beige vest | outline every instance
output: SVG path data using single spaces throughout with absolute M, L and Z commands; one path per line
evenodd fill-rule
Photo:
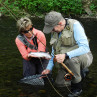
M 63 30 L 61 35 L 59 39 L 58 37 L 58 33 L 54 32 L 53 34 L 52 32 L 52 37 L 50 41 L 50 45 L 52 45 L 54 49 L 55 54 L 63 54 L 79 47 L 78 46 L 76 43 L 74 38 L 73 25 L 77 20 L 72 19 L 68 19 L 67 22 L 67 24 L 64 30 Z

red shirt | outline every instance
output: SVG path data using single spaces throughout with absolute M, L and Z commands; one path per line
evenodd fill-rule
M 39 30 L 35 29 L 36 28 L 33 28 L 33 32 L 34 34 L 37 38 L 38 50 L 34 50 L 33 48 L 33 50 L 28 47 L 27 49 L 26 47 L 16 36 L 15 42 L 18 48 L 18 49 L 22 56 L 25 60 L 29 60 L 28 57 L 27 57 L 29 52 L 41 52 L 39 51 L 45 52 L 46 46 L 46 39 L 44 33 Z M 33 45 L 34 45 L 33 40 L 29 41 L 28 39 L 28 42 L 32 44 Z

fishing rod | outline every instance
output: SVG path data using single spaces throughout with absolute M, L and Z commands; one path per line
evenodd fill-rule
M 5 7 L 14 18 L 17 22 L 18 17 L 17 19 L 17 17 L 6 5 L 2 2 L 1 1 L 1 5 L 3 5 Z M 72 75 L 74 75 L 70 69 L 63 63 L 61 63 L 64 68 Z M 47 48 L 50 52 L 52 51 L 45 45 L 37 38 L 45 47 L 47 47 Z M 10 12 L 11 12 L 12 13 L 10 13 Z M 33 34 L 34 36 L 34 33 Z M 53 54 L 54 56 L 54 53 Z
M 7 6 L 5 6 L 5 4 L 4 4 L 3 1 L 1 5 L 3 5 L 14 18 L 17 21 L 18 18 L 17 17 Z M 49 80 L 48 76 L 46 75 L 47 78 L 49 80 L 49 83 L 50 83 L 53 89 L 56 91 L 57 94 L 60 95 L 61 97 L 65 97 L 58 92 L 53 85 L 52 82 Z M 72 76 L 74 75 L 71 71 L 64 63 L 61 63 L 63 67 L 64 67 Z M 44 46 L 47 47 L 50 52 L 52 51 L 49 48 L 40 41 L 40 39 L 37 38 Z M 54 53 L 51 54 L 56 55 Z M 71 92 L 70 90 L 68 89 Z M 35 34 L 33 33 L 33 34 Z M 41 60 L 41 59 L 40 59 Z M 42 61 L 41 61 L 42 62 Z M 68 87 L 67 87 L 68 88 Z
M 1 5 L 6 9 L 7 9 L 7 10 L 10 14 L 15 20 L 16 22 L 18 18 L 17 17 L 5 4 L 1 1 Z
M 12 14 L 13 12 L 8 7 L 5 6 L 5 4 L 2 1 L 1 4 L 11 15 L 17 21 L 18 18 L 16 16 L 15 14 Z M 63 95 L 59 93 L 59 91 L 53 85 L 46 73 L 46 76 L 50 84 L 55 91 L 60 97 L 65 97 Z M 42 42 L 37 38 L 41 43 L 50 50 L 47 46 L 44 45 Z M 41 59 L 40 59 L 41 60 Z M 42 61 L 41 62 L 42 62 Z
M 13 16 L 16 21 L 17 21 L 18 18 L 17 17 L 5 4 L 1 1 L 1 5 L 7 9 L 9 13 Z M 63 63 L 60 64 L 73 76 L 74 75 L 70 69 Z M 52 51 L 45 45 L 37 38 L 45 47 L 47 47 L 47 48 L 50 52 Z M 33 34 L 34 36 L 34 33 Z M 54 56 L 54 53 L 53 54 Z
M 59 63 L 70 73 L 70 75 L 74 76 L 73 72 L 63 63 Z M 50 52 L 52 51 L 45 45 L 43 44 L 41 40 L 37 38 L 45 47 L 47 47 L 47 48 Z M 53 52 L 52 54 L 55 56 L 55 54 Z M 54 61 L 56 61 L 56 58 L 54 58 Z M 35 34 L 33 33 L 32 33 L 33 35 Z M 65 76 L 68 78 L 69 78 L 69 77 Z M 70 78 L 71 78 L 72 77 L 70 77 Z M 68 80 L 69 80 L 70 79 L 68 79 Z
M 69 73 L 64 76 L 65 80 L 69 80 L 68 81 L 72 79 L 72 76 L 74 76 L 73 72 L 63 63 L 60 63 L 68 72 Z M 41 40 L 37 38 L 44 46 L 48 48 L 51 53 L 51 50 L 41 42 Z M 54 61 L 55 63 L 56 59 L 54 56 Z M 51 54 L 56 55 L 54 53 Z M 34 36 L 34 33 L 33 34 Z
M 13 17 L 16 21 L 18 20 L 17 16 L 7 7 L 9 6 L 7 6 L 2 2 L 1 1 L 1 5 L 7 9 L 8 11 Z M 51 53 L 51 51 L 48 47 L 41 42 L 40 39 L 36 38 L 46 47 L 47 47 L 47 48 Z M 32 34 L 35 36 L 33 32 Z
M 64 64 L 66 63 L 60 63 L 67 71 L 68 72 L 64 77 L 66 81 L 70 81 L 74 75 L 74 73 Z M 55 56 L 53 60 L 54 60 L 55 63 L 56 61 L 56 57 Z

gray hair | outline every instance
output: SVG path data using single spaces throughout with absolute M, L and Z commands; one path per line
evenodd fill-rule
M 32 24 L 31 20 L 27 17 L 23 17 L 17 21 L 17 26 L 20 33 L 26 29 L 29 25 L 33 25 Z

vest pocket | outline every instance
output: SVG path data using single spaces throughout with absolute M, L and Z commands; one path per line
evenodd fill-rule
M 71 38 L 72 34 L 71 36 L 69 32 L 66 32 L 65 35 L 62 35 L 62 45 L 71 46 L 72 44 L 72 36 Z

